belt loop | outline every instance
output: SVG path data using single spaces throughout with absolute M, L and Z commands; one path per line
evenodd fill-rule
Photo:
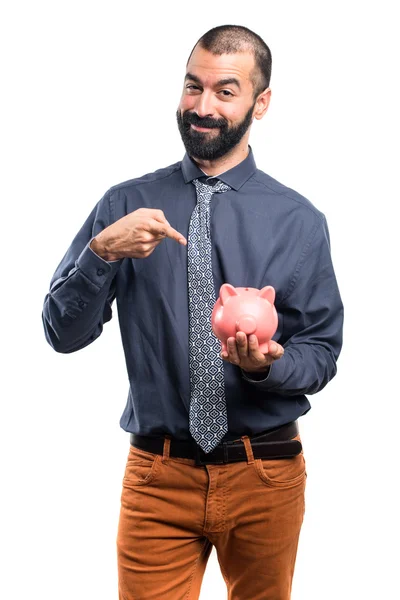
M 227 441 L 225 441 L 221 444 L 223 444 L 223 461 L 224 463 L 228 463 L 229 461 L 227 446 Z
M 161 460 L 163 463 L 167 463 L 170 456 L 170 452 L 171 436 L 167 435 L 164 436 L 163 455 Z
M 246 435 L 241 437 L 241 439 L 244 444 L 247 456 L 248 464 L 250 464 L 254 463 L 254 457 L 252 448 L 251 443 L 249 437 Z

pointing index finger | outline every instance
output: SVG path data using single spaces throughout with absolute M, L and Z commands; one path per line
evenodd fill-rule
M 170 226 L 168 222 L 167 221 L 166 236 L 167 237 L 168 237 L 175 240 L 185 246 L 187 242 L 185 237 L 171 226 Z

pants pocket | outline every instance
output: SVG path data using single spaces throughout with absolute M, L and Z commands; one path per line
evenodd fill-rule
M 132 445 L 130 447 L 123 479 L 123 485 L 128 487 L 133 486 L 141 486 L 146 485 L 153 481 L 158 471 L 160 463 L 160 455 L 143 450 Z
M 299 454 L 293 457 L 282 459 L 271 459 L 263 458 L 255 459 L 254 465 L 258 475 L 262 481 L 270 487 L 283 488 L 288 488 L 296 485 L 304 481 L 307 476 L 305 458 L 302 450 Z M 299 433 L 294 439 L 301 441 Z

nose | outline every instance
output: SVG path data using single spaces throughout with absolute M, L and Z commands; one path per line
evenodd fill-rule
M 204 90 L 197 98 L 196 103 L 194 107 L 194 110 L 200 118 L 209 117 L 213 117 L 215 109 L 213 103 L 212 94 Z

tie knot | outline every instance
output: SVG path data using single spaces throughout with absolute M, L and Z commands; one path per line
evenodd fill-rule
M 206 194 L 210 195 L 214 193 L 222 193 L 227 191 L 231 189 L 231 187 L 220 180 L 216 180 L 216 182 L 213 186 L 202 182 L 196 179 L 192 181 L 197 190 L 198 194 Z M 215 181 L 215 178 L 212 179 Z

